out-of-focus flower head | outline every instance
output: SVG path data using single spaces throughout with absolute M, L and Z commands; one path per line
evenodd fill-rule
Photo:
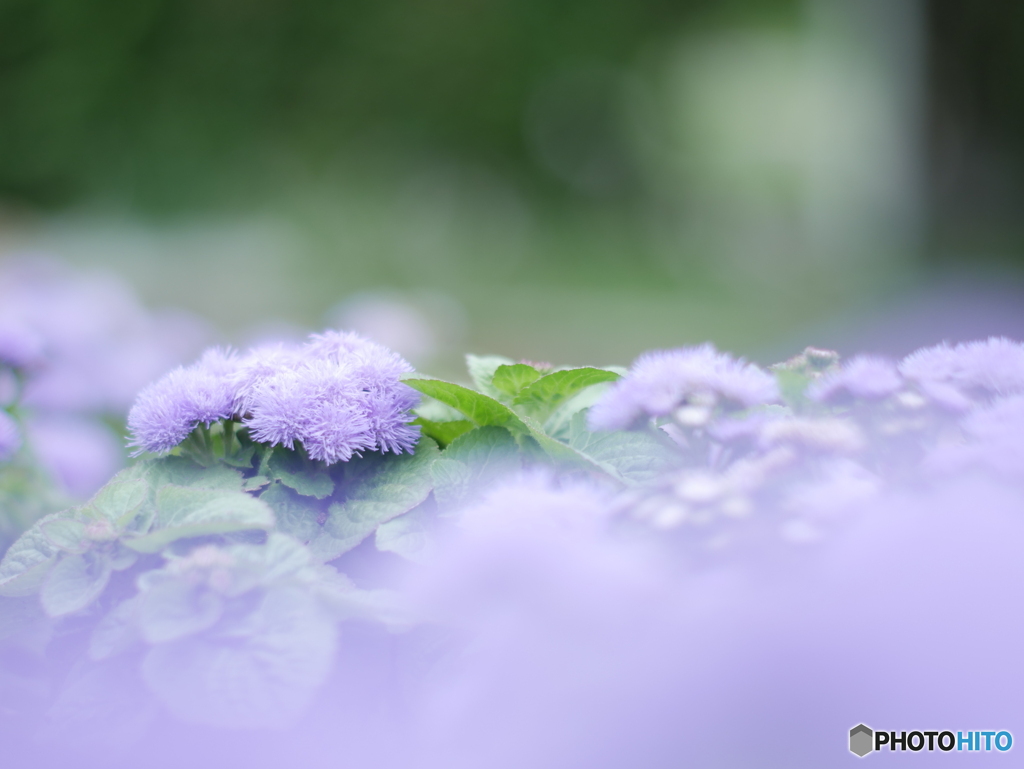
M 29 370 L 23 402 L 36 410 L 123 415 L 140 386 L 195 352 L 210 335 L 199 319 L 180 313 L 153 313 L 143 308 L 131 288 L 112 276 L 78 272 L 58 261 L 35 257 L 5 261 L 0 267 L 0 359 Z
M 31 438 L 32 452 L 66 491 L 78 498 L 87 497 L 112 477 L 123 464 L 124 458 L 118 437 L 105 424 L 92 418 L 63 414 L 55 414 L 31 418 L 25 426 Z
M 1021 437 L 1024 433 L 1024 396 L 1013 396 L 999 399 L 990 406 L 977 409 L 964 417 L 961 423 L 967 441 L 943 444 L 934 449 L 927 457 L 926 463 L 929 468 L 940 473 L 955 473 L 970 468 L 992 471 L 1011 478 L 1024 478 L 1024 441 Z
M 229 352 L 214 348 L 205 353 L 199 362 L 189 367 L 179 367 L 143 390 L 129 413 L 128 426 L 132 434 L 132 440 L 129 445 L 137 448 L 136 454 L 144 452 L 163 453 L 178 445 L 200 423 L 208 425 L 214 421 L 233 417 L 236 395 L 233 380 L 238 367 L 237 357 Z
M 917 385 L 923 394 L 940 405 L 956 410 L 967 410 L 977 398 L 1024 393 L 1024 345 L 1003 337 L 992 337 L 986 340 L 959 344 L 952 346 L 945 343 L 917 351 L 903 360 L 899 367 L 902 374 Z
M 0 411 L 0 461 L 5 461 L 15 454 L 21 446 L 21 435 L 17 424 L 13 418 L 5 411 Z
M 0 317 L 0 363 L 13 368 L 26 369 L 39 365 L 43 359 L 43 341 L 40 336 L 10 312 L 6 311 Z
M 901 389 L 903 383 L 896 366 L 893 362 L 876 356 L 857 356 L 847 362 L 837 371 L 825 374 L 808 388 L 808 397 L 820 401 L 832 401 L 845 395 L 857 399 L 879 400 L 893 394 Z
M 775 378 L 756 366 L 718 352 L 710 343 L 697 347 L 647 353 L 637 359 L 626 376 L 612 386 L 590 410 L 589 418 L 592 428 L 605 430 L 626 429 L 645 417 L 666 416 L 689 403 L 702 413 L 693 416 L 705 419 L 714 403 L 724 401 L 746 407 L 775 402 L 779 396 Z

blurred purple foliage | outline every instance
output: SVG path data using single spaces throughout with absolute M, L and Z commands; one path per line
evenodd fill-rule
M 111 275 L 80 272 L 57 260 L 38 257 L 26 257 L 0 262 L 0 362 L 19 372 L 21 389 L 19 406 L 28 416 L 26 445 L 68 494 L 85 497 L 109 479 L 125 460 L 111 425 L 123 419 L 139 388 L 187 356 L 194 354 L 210 336 L 209 328 L 197 318 L 181 312 L 152 312 L 144 308 L 130 287 Z

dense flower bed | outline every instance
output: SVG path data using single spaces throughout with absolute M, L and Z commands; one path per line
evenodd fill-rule
M 0 731 L 37 763 L 71 757 L 131 765 L 194 764 L 481 767 L 834 765 L 850 725 L 872 719 L 896 724 L 1010 722 L 1018 715 L 1022 629 L 1016 617 L 1024 488 L 1024 345 L 1002 338 L 928 348 L 899 361 L 813 349 L 766 370 L 705 346 L 648 353 L 628 368 L 563 367 L 468 355 L 469 385 L 429 378 L 383 347 L 350 333 L 327 331 L 300 345 L 259 347 L 244 354 L 217 348 L 141 390 L 127 420 L 137 458 L 83 504 L 29 520 L 3 512 L 6 526 L 26 528 L 0 562 L 0 660 L 8 725 Z M 22 403 L 12 399 L 0 418 L 0 478 L 27 467 Z M 998 675 L 953 679 L 952 669 L 981 660 Z M 6 353 L 4 370 L 20 382 L 32 358 Z M 30 349 L 29 337 L 7 335 L 8 350 Z

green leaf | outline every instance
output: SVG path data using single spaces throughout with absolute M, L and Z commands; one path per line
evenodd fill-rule
M 619 373 L 597 368 L 585 367 L 558 371 L 545 375 L 526 387 L 516 396 L 513 403 L 522 412 L 542 422 L 548 418 L 559 406 L 582 390 L 596 384 L 613 381 L 619 378 Z
M 436 441 L 442 449 L 460 435 L 473 429 L 475 425 L 471 421 L 462 419 L 450 421 L 436 422 L 419 416 L 411 424 L 421 425 L 421 433 Z
M 461 462 L 471 470 L 468 485 L 473 486 L 491 481 L 499 477 L 513 473 L 521 468 L 521 459 L 517 443 L 509 431 L 501 427 L 485 426 L 476 429 L 457 438 L 442 455 L 445 460 Z
M 256 446 L 253 442 L 239 448 L 234 452 L 223 458 L 224 463 L 232 467 L 239 468 L 245 470 L 251 469 L 253 460 L 256 450 Z
M 414 454 L 388 455 L 366 455 L 353 469 L 353 480 L 346 484 L 346 500 L 342 503 L 333 503 L 328 510 L 328 517 L 320 534 L 310 545 L 313 555 L 322 561 L 330 561 L 356 546 L 381 524 L 416 507 L 429 495 L 433 485 L 430 469 L 439 452 L 436 444 L 428 438 L 422 438 Z
M 79 521 L 67 518 L 57 518 L 42 523 L 40 528 L 43 534 L 52 545 L 62 551 L 79 554 L 86 552 L 90 547 L 90 543 L 86 537 L 86 525 Z
M 243 481 L 242 490 L 249 492 L 258 491 L 273 482 L 271 478 L 261 474 L 257 474 Z
M 326 465 L 321 462 L 306 462 L 297 452 L 279 446 L 274 448 L 268 463 L 269 476 L 280 481 L 300 494 L 322 499 L 331 495 L 334 490 L 334 482 L 328 472 Z
M 327 680 L 335 654 L 336 633 L 334 621 L 307 590 L 279 588 L 267 592 L 255 610 L 241 617 L 223 620 L 212 630 L 154 647 L 143 660 L 142 675 L 147 685 L 174 716 L 188 722 L 228 728 L 269 728 L 287 726 L 300 717 L 317 689 Z
M 15 597 L 31 595 L 38 591 L 50 569 L 57 560 L 59 551 L 44 535 L 42 529 L 48 522 L 59 519 L 58 513 L 43 518 L 11 545 L 0 564 L 0 596 Z
M 225 603 L 221 597 L 201 585 L 188 584 L 185 580 L 170 578 L 158 582 L 140 595 L 137 616 L 138 627 L 142 637 L 147 643 L 156 644 L 177 640 L 210 628 L 222 617 Z
M 501 395 L 508 399 L 514 398 L 524 388 L 541 378 L 541 373 L 531 365 L 521 364 L 507 364 L 499 366 L 493 374 L 492 383 L 494 389 Z
M 544 429 L 547 434 L 564 441 L 568 440 L 570 422 L 576 414 L 589 408 L 595 404 L 613 383 L 605 382 L 584 388 L 574 395 L 563 402 L 544 422 Z
M 423 504 L 413 510 L 381 525 L 376 529 L 375 544 L 378 550 L 393 553 L 416 562 L 422 561 L 429 551 L 430 537 L 428 532 L 429 514 L 428 506 Z
M 492 381 L 496 370 L 503 365 L 514 365 L 514 360 L 501 356 L 479 356 L 468 354 L 466 358 L 467 368 L 476 388 L 482 393 L 494 399 L 500 398 L 500 392 L 493 386 Z
M 187 457 L 169 456 L 151 461 L 148 479 L 153 490 L 168 484 L 198 488 L 230 490 L 240 491 L 242 487 L 242 475 L 239 470 L 220 464 L 205 467 L 194 462 Z
M 494 426 L 503 427 L 516 434 L 526 434 L 528 429 L 517 414 L 509 408 L 495 399 L 460 385 L 439 380 L 418 378 L 414 375 L 402 378 L 405 384 L 458 410 L 477 426 Z
M 273 514 L 266 503 L 243 492 L 165 485 L 158 490 L 156 496 L 157 518 L 154 530 L 143 536 L 122 540 L 126 546 L 143 553 L 155 553 L 174 541 L 184 538 L 256 529 L 268 529 L 274 526 Z
M 319 519 L 324 512 L 325 505 L 316 503 L 308 497 L 303 497 L 280 483 L 275 482 L 258 498 L 270 506 L 274 514 L 276 522 L 276 530 L 291 535 L 303 543 L 307 543 L 314 539 L 321 531 Z
M 99 597 L 109 580 L 111 573 L 110 561 L 104 553 L 90 552 L 79 555 L 69 555 L 62 558 L 50 571 L 42 586 L 40 597 L 43 608 L 49 616 L 54 617 L 66 615 L 85 608 Z
M 120 527 L 127 526 L 135 516 L 149 495 L 149 487 L 145 480 L 140 479 L 120 480 L 116 477 L 100 489 L 84 507 L 83 512 L 88 516 L 94 515 L 104 518 Z
M 434 495 L 438 505 L 443 509 L 448 509 L 458 505 L 467 495 L 472 476 L 472 472 L 466 463 L 450 459 L 443 455 L 431 465 L 431 471 L 434 487 Z
M 513 474 L 522 468 L 522 458 L 519 446 L 511 434 L 503 428 L 487 426 L 475 429 L 455 440 L 431 468 L 432 476 L 435 482 L 435 497 L 442 515 L 449 514 L 479 491 L 496 480 Z
M 429 421 L 438 422 L 447 422 L 460 420 L 464 417 L 459 411 L 432 398 L 427 397 L 421 400 L 420 405 L 413 410 L 415 414 Z M 429 378 L 424 376 L 411 375 L 416 378 Z
M 579 413 L 573 418 L 570 430 L 570 446 L 622 479 L 629 483 L 645 483 L 681 464 L 681 455 L 672 440 L 659 432 L 639 431 L 590 432 L 586 427 L 585 413 Z

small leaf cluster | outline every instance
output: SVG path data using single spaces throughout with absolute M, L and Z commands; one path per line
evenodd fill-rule
M 620 486 L 637 484 L 679 462 L 677 447 L 659 430 L 647 430 L 634 432 L 594 433 L 587 428 L 585 414 L 609 384 L 621 378 L 621 370 L 586 367 L 553 370 L 546 366 L 512 361 L 500 356 L 470 356 L 466 359 L 475 388 L 412 374 L 403 377 L 404 382 L 433 400 L 422 406 L 417 421 L 425 435 L 432 437 L 445 449 L 434 469 L 438 497 L 450 505 L 465 497 L 468 492 L 485 481 L 524 463 L 539 462 L 570 472 L 583 473 Z

